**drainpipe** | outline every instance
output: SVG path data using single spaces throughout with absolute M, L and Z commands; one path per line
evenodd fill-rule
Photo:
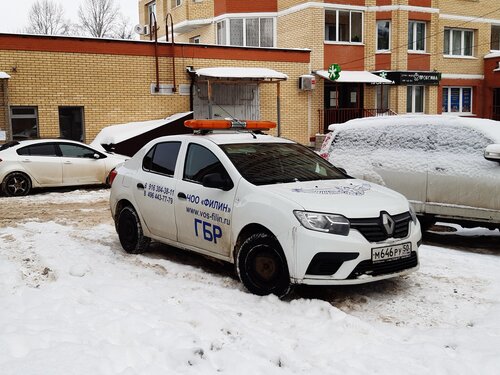
M 166 25 L 166 40 L 168 43 L 169 39 L 168 35 L 169 31 L 168 24 L 169 17 L 170 19 L 171 35 L 172 55 L 172 59 L 173 79 L 173 93 L 177 92 L 176 91 L 176 83 L 175 62 L 175 54 L 174 35 L 173 18 L 171 14 L 172 13 L 167 13 L 166 20 L 165 19 Z
M 156 17 L 153 11 L 152 13 L 150 13 L 149 25 L 150 31 L 150 42 L 152 39 L 152 33 L 153 29 L 152 26 L 154 25 L 154 30 L 155 46 L 154 51 L 155 49 L 155 63 L 156 79 L 156 83 L 154 91 L 157 93 L 160 91 L 159 80 L 159 70 L 158 53 L 158 49 L 157 30 L 158 32 L 157 23 Z M 152 19 L 153 17 L 154 19 L 154 23 L 153 25 Z
M 277 136 L 280 137 L 281 135 L 281 123 L 280 104 L 280 83 L 278 80 L 277 85 Z

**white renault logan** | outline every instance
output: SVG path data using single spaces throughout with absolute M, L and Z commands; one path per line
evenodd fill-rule
M 284 296 L 293 284 L 329 285 L 366 283 L 412 272 L 419 267 L 418 253 L 421 237 L 420 226 L 407 200 L 400 194 L 375 184 L 351 178 L 305 147 L 289 140 L 262 134 L 260 130 L 275 127 L 271 122 L 238 122 L 207 120 L 189 120 L 186 125 L 196 130 L 194 134 L 162 137 L 149 142 L 131 159 L 111 173 L 112 182 L 110 205 L 120 242 L 127 252 L 138 253 L 145 251 L 151 239 L 234 263 L 241 281 L 250 292 L 261 295 L 272 294 Z

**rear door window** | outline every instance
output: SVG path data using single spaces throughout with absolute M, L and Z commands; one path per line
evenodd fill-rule
M 175 168 L 181 143 L 182 142 L 163 142 L 155 145 L 146 155 L 143 160 L 143 169 L 146 171 L 157 173 L 169 176 L 174 176 Z
M 37 144 L 24 147 L 17 150 L 17 155 L 28 156 L 41 156 L 54 157 L 59 156 L 56 148 L 53 143 L 43 143 L 41 144 Z

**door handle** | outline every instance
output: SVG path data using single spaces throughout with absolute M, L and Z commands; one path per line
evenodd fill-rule
M 137 185 L 136 185 L 138 189 L 144 189 L 144 185 L 141 183 L 137 183 Z
M 72 162 L 70 161 L 65 161 L 62 163 L 67 164 L 72 164 Z
M 177 196 L 179 199 L 185 199 L 187 198 L 185 194 L 186 193 L 180 192 L 179 192 Z
M 24 159 L 21 161 L 28 163 L 32 162 L 31 161 L 30 159 Z

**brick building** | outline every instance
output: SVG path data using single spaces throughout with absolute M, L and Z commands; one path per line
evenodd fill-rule
M 315 114 L 312 129 L 322 132 L 326 124 L 351 118 L 381 113 L 444 113 L 491 118 L 500 118 L 500 88 L 497 69 L 500 58 L 495 52 L 500 51 L 500 3 L 496 0 L 351 0 L 304 1 L 296 0 L 257 0 L 249 1 L 227 0 L 139 0 L 141 22 L 148 23 L 149 12 L 156 11 L 159 20 L 165 20 L 166 14 L 171 14 L 177 41 L 208 44 L 288 48 L 307 48 L 311 50 L 311 72 L 317 73 L 317 84 L 308 101 L 309 110 Z M 392 85 L 374 84 L 368 75 L 354 72 L 370 72 L 393 81 Z M 331 81 L 325 71 L 333 64 L 338 64 L 342 70 L 339 79 Z M 166 28 L 163 21 L 158 23 L 160 37 L 164 37 Z
M 297 89 L 299 76 L 310 72 L 310 54 L 309 50 L 267 49 L 177 43 L 173 45 L 163 42 L 111 40 L 80 38 L 0 34 L 0 142 L 11 139 L 60 137 L 91 142 L 102 128 L 111 124 L 142 121 L 163 118 L 175 113 L 193 110 L 197 118 L 206 117 L 208 83 L 212 78 L 213 106 L 213 117 L 228 117 L 233 111 L 244 113 L 251 110 L 251 117 L 280 121 L 280 134 L 306 144 L 309 140 L 308 109 L 300 107 L 308 94 Z M 200 76 L 195 72 L 212 67 L 237 67 L 243 76 L 234 78 Z M 247 75 L 253 68 L 268 69 L 275 74 L 269 77 Z

